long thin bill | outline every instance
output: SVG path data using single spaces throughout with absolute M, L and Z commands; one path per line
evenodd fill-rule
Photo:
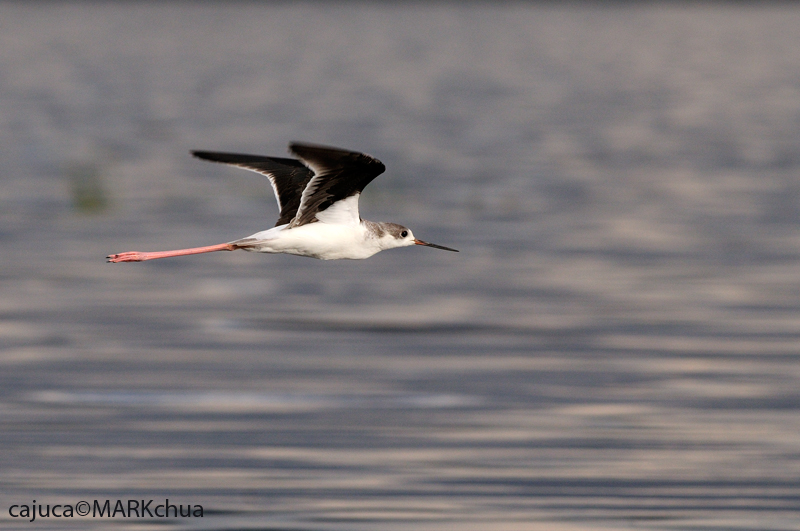
M 443 250 L 455 252 L 459 252 L 458 250 L 438 245 L 431 243 L 426 242 L 421 240 L 415 239 L 414 242 L 417 245 L 427 246 Z

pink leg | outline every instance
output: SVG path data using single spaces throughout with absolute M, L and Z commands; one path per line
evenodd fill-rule
M 232 251 L 238 248 L 234 244 L 227 243 L 210 246 L 158 252 L 124 252 L 107 256 L 107 262 L 111 263 L 126 262 L 137 262 L 155 259 L 170 257 L 205 253 L 219 251 Z

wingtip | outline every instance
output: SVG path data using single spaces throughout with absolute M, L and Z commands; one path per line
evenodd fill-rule
M 378 176 L 386 170 L 385 165 L 379 160 L 371 155 L 358 151 L 327 145 L 297 141 L 293 141 L 288 144 L 288 149 L 291 154 L 308 163 L 309 158 L 329 157 L 336 160 L 344 158 L 347 162 L 347 165 L 371 166 Z

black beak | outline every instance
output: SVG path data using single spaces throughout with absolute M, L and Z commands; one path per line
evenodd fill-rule
M 414 242 L 417 245 L 427 246 L 431 247 L 448 251 L 456 252 L 460 252 L 459 251 L 454 249 L 434 244 L 415 239 Z

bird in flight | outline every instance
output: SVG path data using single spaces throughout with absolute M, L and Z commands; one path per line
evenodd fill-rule
M 345 259 L 365 259 L 383 250 L 414 245 L 420 245 L 456 252 L 457 250 L 416 239 L 409 228 L 393 223 L 362 220 L 359 214 L 358 199 L 364 188 L 386 169 L 384 164 L 369 155 L 331 147 L 295 142 L 289 144 L 289 150 L 297 159 L 193 150 L 193 156 L 201 159 L 235 166 L 265 175 L 272 185 L 280 211 L 278 221 L 274 227 L 231 242 L 203 247 L 153 252 L 124 252 L 107 256 L 108 263 L 135 262 L 163 258 L 220 251 L 244 250 L 253 252 L 282 253 L 313 257 L 324 260 Z

